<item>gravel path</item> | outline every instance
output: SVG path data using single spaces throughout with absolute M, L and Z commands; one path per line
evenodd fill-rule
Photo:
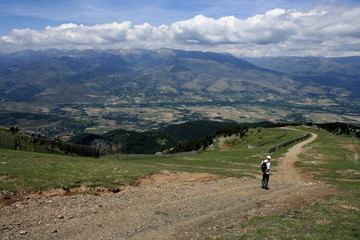
M 294 146 L 283 159 L 279 159 L 279 165 L 274 169 L 274 173 L 270 178 L 270 190 L 260 189 L 260 175 L 255 179 L 220 178 L 207 174 L 196 174 L 167 172 L 144 180 L 142 185 L 138 187 L 128 187 L 117 193 L 106 193 L 98 195 L 88 194 L 78 194 L 70 196 L 51 196 L 39 199 L 31 198 L 6 206 L 0 206 L 0 239 L 70 239 L 74 240 L 105 239 L 201 239 L 219 234 L 233 225 L 247 221 L 255 216 L 262 215 L 278 214 L 290 210 L 295 210 L 311 198 L 324 196 L 328 191 L 328 187 L 319 182 L 314 182 L 311 177 L 299 173 L 293 165 L 304 145 L 316 139 L 314 134 L 311 138 Z

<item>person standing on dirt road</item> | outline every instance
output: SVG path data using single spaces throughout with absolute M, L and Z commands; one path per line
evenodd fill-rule
M 265 160 L 262 161 L 260 166 L 262 171 L 262 183 L 261 188 L 268 189 L 269 180 L 270 172 L 270 165 L 271 156 L 267 156 Z

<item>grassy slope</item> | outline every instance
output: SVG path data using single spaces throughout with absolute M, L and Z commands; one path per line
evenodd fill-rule
M 198 172 L 204 172 L 237 177 L 251 176 L 258 173 L 258 166 L 259 162 L 266 154 L 268 148 L 280 142 L 299 136 L 303 134 L 296 131 L 290 131 L 287 136 L 273 143 L 263 147 L 250 149 L 246 148 L 248 144 L 257 144 L 274 138 L 284 133 L 277 130 L 270 129 L 266 131 L 250 130 L 246 137 L 232 144 L 226 143 L 230 146 L 225 149 L 220 148 L 217 143 L 214 148 L 201 154 L 172 158 L 145 160 L 117 160 L 115 156 L 106 156 L 99 159 L 80 157 L 54 155 L 29 152 L 6 150 L 0 149 L 0 180 L 0 191 L 2 191 L 3 195 L 7 195 L 11 192 L 22 192 L 43 190 L 65 186 L 70 187 L 77 187 L 84 185 L 92 187 L 99 186 L 111 188 L 121 185 L 136 184 L 138 180 L 141 176 L 154 174 L 162 170 Z M 242 163 L 240 166 L 235 163 Z M 280 152 L 273 155 L 278 155 Z
M 284 215 L 260 217 L 252 219 L 247 223 L 240 226 L 236 226 L 228 233 L 224 233 L 220 239 L 235 239 L 239 240 L 246 239 L 347 239 L 360 239 L 360 176 L 359 172 L 360 168 L 360 143 L 357 139 L 340 136 L 335 136 L 320 130 L 310 130 L 318 135 L 318 139 L 311 145 L 311 151 L 301 155 L 301 161 L 297 165 L 315 174 L 317 179 L 336 186 L 340 190 L 341 194 L 333 195 L 324 200 L 322 199 L 312 202 L 308 205 L 303 207 L 295 217 L 293 212 L 289 212 Z
M 92 186 L 102 186 L 110 188 L 128 184 L 136 184 L 141 176 L 154 174 L 164 169 L 178 171 L 205 172 L 240 177 L 250 177 L 259 172 L 258 167 L 259 162 L 266 154 L 268 148 L 284 141 L 301 136 L 305 133 L 291 130 L 287 136 L 263 147 L 248 149 L 247 144 L 253 145 L 267 141 L 283 133 L 273 130 L 265 131 L 251 130 L 246 138 L 237 141 L 225 142 L 228 148 L 220 148 L 217 140 L 213 150 L 200 154 L 174 158 L 145 160 L 117 160 L 115 156 L 109 156 L 98 159 L 81 157 L 65 156 L 6 150 L 0 149 L 0 190 L 4 198 L 10 196 L 9 192 L 20 192 L 46 189 L 65 186 L 76 187 L 83 185 Z M 324 201 L 315 201 L 302 209 L 302 214 L 297 215 L 296 218 L 288 217 L 293 213 L 288 213 L 283 215 L 254 218 L 246 224 L 239 226 L 234 226 L 229 232 L 223 233 L 222 239 L 328 239 L 331 235 L 331 239 L 360 239 L 360 233 L 360 188 L 359 161 L 360 147 L 359 140 L 333 135 L 317 129 L 301 128 L 304 132 L 316 132 L 319 137 L 312 145 L 311 151 L 300 156 L 303 161 L 297 165 L 317 174 L 318 179 L 336 185 L 344 194 L 330 197 Z M 274 158 L 280 157 L 291 145 L 272 154 Z

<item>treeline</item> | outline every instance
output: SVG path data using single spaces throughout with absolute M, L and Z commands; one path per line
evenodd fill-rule
M 99 149 L 95 147 L 73 144 L 66 143 L 59 140 L 50 139 L 43 137 L 39 134 L 30 136 L 19 132 L 18 128 L 11 127 L 9 130 L 4 130 L 0 131 L 0 148 L 6 149 L 45 153 L 67 155 L 73 155 L 95 157 L 100 157 Z
M 246 126 L 237 126 L 235 127 L 220 129 L 216 131 L 216 135 L 221 135 L 227 137 L 232 135 L 237 134 L 241 137 L 245 136 L 246 132 L 248 131 L 248 127 Z
M 237 134 L 240 138 L 241 137 L 245 136 L 247 131 L 248 131 L 248 127 L 242 126 L 235 126 L 237 127 L 233 127 L 221 129 L 217 130 L 215 134 L 206 136 L 202 138 L 193 140 L 184 141 L 178 144 L 169 151 L 169 153 L 187 152 L 200 150 L 208 147 L 214 143 L 215 138 L 221 135 L 221 136 L 225 136 L 225 137 Z
M 212 144 L 216 135 L 209 135 L 211 136 L 207 136 L 200 139 L 194 140 L 189 140 L 179 143 L 169 150 L 168 152 L 171 153 L 187 152 L 204 149 Z
M 331 133 L 338 135 L 349 135 L 353 134 L 358 138 L 360 139 L 360 127 L 350 124 L 338 122 L 334 122 L 336 123 L 331 123 L 313 124 L 315 125 L 320 128 L 325 130 Z M 313 125 L 312 124 L 308 124 L 311 125 Z

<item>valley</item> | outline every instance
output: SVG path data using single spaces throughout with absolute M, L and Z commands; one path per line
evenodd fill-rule
M 1 103 L 0 126 L 18 126 L 22 129 L 31 131 L 41 128 L 47 129 L 43 135 L 60 135 L 62 139 L 66 140 L 74 134 L 82 132 L 100 134 L 120 128 L 135 131 L 147 131 L 161 128 L 173 124 L 177 124 L 199 120 L 209 120 L 242 123 L 249 123 L 265 121 L 276 122 L 345 122 L 355 124 L 360 123 L 360 110 L 354 104 L 349 107 L 345 103 L 337 104 L 328 100 L 316 101 L 307 98 L 303 102 L 272 100 L 242 99 L 229 98 L 217 99 L 202 98 L 194 96 L 187 99 L 177 98 L 173 100 L 151 101 L 145 98 L 124 99 L 113 97 L 103 103 L 66 103 L 53 106 L 28 106 L 31 104 L 7 103 Z M 24 112 L 36 114 L 36 117 L 24 118 L 20 113 L 18 117 L 10 119 L 6 112 Z

